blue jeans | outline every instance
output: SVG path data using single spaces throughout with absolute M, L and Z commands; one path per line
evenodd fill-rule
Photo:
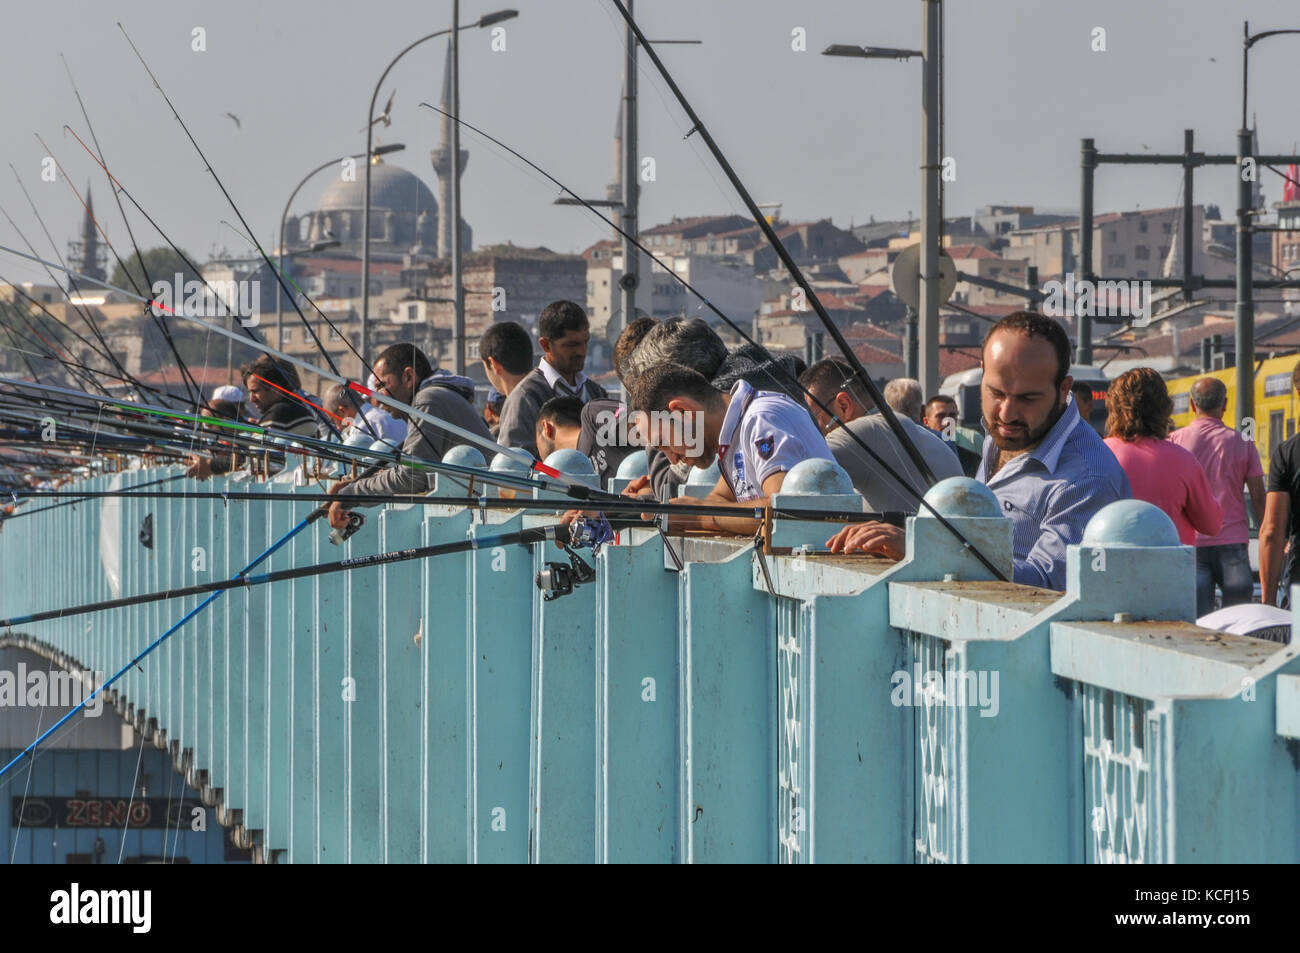
M 1198 547 L 1196 550 L 1197 558 L 1197 618 L 1214 611 L 1214 593 L 1216 584 L 1223 590 L 1222 608 L 1250 602 L 1253 595 L 1254 580 L 1249 564 L 1248 543 Z

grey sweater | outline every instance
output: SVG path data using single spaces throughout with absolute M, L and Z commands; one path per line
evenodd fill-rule
M 490 440 L 491 436 L 486 425 L 473 406 L 473 381 L 440 371 L 422 381 L 411 404 L 415 409 Z M 344 486 L 337 492 L 340 497 L 352 495 L 389 495 L 427 492 L 431 488 L 433 473 L 398 464 Z M 462 437 L 425 421 L 410 419 L 401 452 L 403 456 L 438 462 L 450 448 L 469 442 Z

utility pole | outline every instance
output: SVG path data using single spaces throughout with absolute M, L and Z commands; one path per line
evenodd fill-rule
M 1097 163 L 1094 138 L 1083 138 L 1082 143 L 1082 178 L 1078 268 L 1080 281 L 1091 281 L 1093 277 L 1093 198 L 1095 171 Z M 1075 362 L 1080 365 L 1087 366 L 1092 364 L 1092 318 L 1086 309 L 1078 309 L 1073 299 L 1070 307 L 1075 313 L 1077 324 L 1076 353 Z
M 630 25 L 626 28 L 626 56 L 624 74 L 624 98 L 622 140 L 623 154 L 621 227 L 625 233 L 622 238 L 623 274 L 620 280 L 620 304 L 623 328 L 635 319 L 636 288 L 639 283 L 639 254 L 631 239 L 638 234 L 638 204 L 639 198 L 638 175 L 636 37 Z M 629 18 L 633 13 L 633 0 L 627 0 Z
M 919 378 L 924 395 L 936 393 L 941 382 L 939 376 L 939 292 L 941 230 L 939 193 L 941 188 L 940 123 L 940 78 L 939 65 L 941 0 L 923 0 L 923 123 L 922 142 L 923 164 L 923 200 L 921 225 L 919 323 Z
M 1245 174 L 1245 160 L 1252 155 L 1252 141 L 1247 116 L 1248 56 L 1252 44 L 1248 21 L 1243 23 L 1242 96 L 1241 124 L 1238 131 L 1237 164 L 1238 207 L 1237 213 L 1236 252 L 1235 356 L 1236 364 L 1236 424 L 1240 432 L 1254 416 L 1254 364 L 1253 253 L 1252 213 L 1254 185 L 1253 178 Z

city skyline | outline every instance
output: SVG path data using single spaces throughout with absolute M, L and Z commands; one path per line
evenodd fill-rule
M 310 12 L 238 3 L 217 10 L 195 2 L 109 14 L 77 2 L 14 12 L 27 42 L 0 67 L 10 88 L 25 80 L 24 93 L 1 106 L 10 135 L 6 159 L 17 167 L 61 253 L 79 231 L 83 211 L 66 183 L 41 181 L 42 135 L 80 192 L 91 182 L 101 223 L 124 258 L 130 246 L 101 171 L 62 125 L 88 136 L 58 54 L 66 55 L 112 171 L 183 249 L 203 261 L 220 245 L 234 256 L 255 252 L 222 222 L 235 216 L 116 27 L 122 21 L 262 243 L 273 248 L 282 204 L 303 173 L 332 156 L 364 150 L 363 113 L 383 66 L 409 41 L 450 23 L 450 9 L 422 15 L 402 4 L 370 4 L 363 30 L 339 3 L 323 2 Z M 1079 185 L 1078 139 L 1091 135 L 1102 151 L 1179 151 L 1183 127 L 1196 129 L 1198 149 L 1231 152 L 1240 108 L 1240 23 L 1249 16 L 1253 30 L 1287 26 L 1285 4 L 1261 1 L 1237 5 L 1160 3 L 1132 7 L 1108 1 L 1080 10 L 1004 2 L 948 11 L 944 153 L 956 160 L 956 180 L 946 183 L 945 216 L 952 217 L 992 203 L 1075 210 Z M 819 55 L 830 43 L 919 46 L 920 18 L 909 4 L 846 9 L 826 2 L 796 9 L 770 2 L 707 7 L 644 0 L 635 11 L 651 39 L 700 39 L 703 45 L 661 48 L 666 62 L 758 201 L 780 202 L 789 222 L 829 218 L 840 226 L 919 215 L 920 68 L 916 62 L 843 60 Z M 622 62 L 622 27 L 616 9 L 601 0 L 567 0 L 542 6 L 523 3 L 500 35 L 470 28 L 462 39 L 462 116 L 522 152 L 585 197 L 599 197 L 614 176 L 613 138 Z M 463 210 L 478 247 L 507 242 L 573 254 L 608 235 L 608 228 L 584 210 L 551 206 L 558 190 L 467 129 L 461 144 L 474 157 L 464 176 Z M 697 138 L 682 140 L 687 121 L 641 56 L 641 158 L 654 158 L 656 180 L 642 183 L 642 227 L 681 217 L 743 210 Z M 434 40 L 406 56 L 385 82 L 378 103 L 397 90 L 391 127 L 379 127 L 378 141 L 408 146 L 386 160 L 415 173 L 437 191 L 429 153 L 438 147 L 438 115 L 417 105 L 438 100 L 444 67 L 445 41 Z M 1251 99 L 1264 151 L 1288 152 L 1285 37 L 1252 56 Z M 1098 210 L 1175 205 L 1181 181 L 1176 169 L 1101 170 Z M 40 229 L 11 175 L 0 192 L 0 202 L 34 242 Z M 1233 208 L 1231 177 L 1214 173 L 1198 176 L 1196 202 Z M 327 171 L 302 189 L 293 212 L 308 212 L 331 181 Z M 164 243 L 133 209 L 128 211 L 142 249 Z M 11 260 L 5 266 L 12 280 L 40 280 L 39 268 Z M 1282 181 L 1264 172 L 1265 198 L 1276 201 Z M 463 20 L 474 20 L 494 4 L 462 7 Z M 1096 27 L 1105 29 L 1106 52 L 1094 52 Z M 201 26 L 205 50 L 192 49 Z

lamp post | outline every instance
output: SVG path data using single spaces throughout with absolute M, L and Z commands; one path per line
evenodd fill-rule
M 924 16 L 925 50 L 834 44 L 823 51 L 823 55 L 858 58 L 903 60 L 922 56 L 925 66 L 923 85 L 923 197 L 921 223 L 920 282 L 919 308 L 907 308 L 904 357 L 906 376 L 919 379 L 924 394 L 936 393 L 938 388 L 938 335 L 939 219 L 940 165 L 939 148 L 937 57 L 938 16 L 932 11 L 933 2 L 926 0 Z
M 288 257 L 285 253 L 287 216 L 294 200 L 301 189 L 311 178 L 328 167 L 341 163 L 346 159 L 366 159 L 365 154 L 355 154 L 348 156 L 341 156 L 320 165 L 304 176 L 290 195 L 281 216 L 279 231 L 279 251 L 277 268 L 281 276 L 284 276 L 284 259 Z M 276 346 L 279 347 L 281 340 L 283 308 L 283 290 L 277 281 L 277 291 Z M 404 150 L 404 144 L 382 145 L 373 151 L 375 155 L 382 155 Z M 318 250 L 313 245 L 313 250 Z
M 1237 427 L 1242 430 L 1247 419 L 1254 419 L 1254 325 L 1253 276 L 1253 229 L 1252 225 L 1254 178 L 1245 176 L 1244 161 L 1252 153 L 1252 138 L 1248 125 L 1248 60 L 1251 47 L 1262 39 L 1282 34 L 1300 34 L 1300 30 L 1293 29 L 1266 31 L 1251 36 L 1248 21 L 1243 23 L 1242 96 L 1241 124 L 1238 131 L 1237 168 L 1238 172 L 1237 247 L 1235 327 L 1237 410 Z
M 370 197 L 374 111 L 378 95 L 386 77 L 399 60 L 414 48 L 432 39 L 471 28 L 484 28 L 518 16 L 517 10 L 502 10 L 482 16 L 477 22 L 433 32 L 414 41 L 399 52 L 380 75 L 369 104 L 366 125 L 367 131 L 363 218 L 362 265 L 362 304 L 360 320 L 360 350 L 363 355 L 367 353 L 368 310 L 370 277 L 369 260 L 371 195 Z M 454 221 L 453 226 L 454 234 L 459 228 L 459 221 Z

